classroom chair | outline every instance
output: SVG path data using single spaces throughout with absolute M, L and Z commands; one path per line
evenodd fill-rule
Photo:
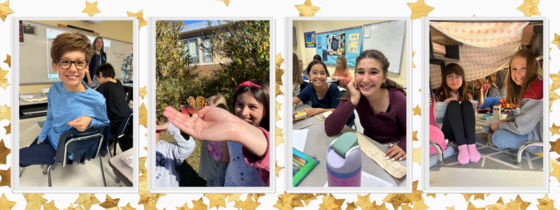
M 117 142 L 121 148 L 122 152 L 132 147 L 132 133 L 133 109 L 131 109 L 125 117 L 119 126 L 116 137 L 113 133 L 109 133 L 109 138 L 110 142 L 112 139 L 112 144 L 114 147 L 113 153 L 110 152 L 110 148 L 109 151 L 110 157 L 112 157 L 116 155 Z
M 522 157 L 523 153 L 527 148 L 532 147 L 539 147 L 543 148 L 544 146 L 542 141 L 529 141 L 522 145 L 518 151 L 517 156 L 516 165 L 521 166 L 522 164 Z
M 47 175 L 48 186 L 52 188 L 51 175 L 51 169 L 54 170 L 57 164 L 62 164 L 62 167 L 66 167 L 66 165 L 77 164 L 85 164 L 86 161 L 97 158 L 99 163 L 105 188 L 106 184 L 101 156 L 105 156 L 107 145 L 107 139 L 109 132 L 109 125 L 104 125 L 102 126 L 88 129 L 83 132 L 74 129 L 66 131 L 61 136 L 57 148 L 57 153 L 53 163 L 46 168 L 43 173 Z M 68 156 L 72 151 L 74 155 L 73 160 L 69 160 Z

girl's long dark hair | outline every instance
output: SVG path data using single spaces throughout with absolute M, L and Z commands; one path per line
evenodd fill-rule
M 258 101 L 263 104 L 264 108 L 263 118 L 258 126 L 262 127 L 268 131 L 270 130 L 269 115 L 269 84 L 263 80 L 259 80 L 253 79 L 248 81 L 260 86 L 260 87 L 248 86 L 241 87 L 234 93 L 233 100 L 234 107 L 237 102 L 237 97 L 242 94 L 246 92 L 250 92 L 253 96 Z

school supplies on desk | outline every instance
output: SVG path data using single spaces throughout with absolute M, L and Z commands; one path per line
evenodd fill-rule
M 395 161 L 388 160 L 383 157 L 384 152 L 382 151 L 366 139 L 363 135 L 345 125 L 341 133 L 352 132 L 358 136 L 358 142 L 360 145 L 362 151 L 369 157 L 373 160 L 382 168 L 395 178 L 400 179 L 406 175 L 406 167 Z
M 306 112 L 302 112 L 295 115 L 295 121 L 297 121 L 305 119 L 307 115 L 306 116 Z
M 319 160 L 316 159 L 307 155 L 300 151 L 296 149 L 293 149 L 293 185 L 294 187 L 298 185 L 319 163 Z
M 303 129 L 301 130 L 293 130 L 292 141 L 292 147 L 300 151 L 304 151 L 305 145 L 306 142 L 309 129 Z

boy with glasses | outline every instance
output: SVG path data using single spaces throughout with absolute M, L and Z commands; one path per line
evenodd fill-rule
M 83 34 L 79 33 L 64 33 L 57 36 L 52 43 L 51 52 L 52 66 L 55 72 L 57 72 L 61 82 L 54 83 L 50 88 L 48 98 L 48 104 L 47 117 L 40 134 L 29 147 L 20 149 L 19 155 L 20 167 L 25 167 L 31 165 L 48 164 L 52 164 L 55 156 L 61 134 L 66 131 L 75 128 L 80 131 L 84 131 L 88 128 L 109 124 L 106 108 L 105 98 L 98 92 L 84 85 L 82 82 L 92 56 L 92 48 L 90 40 Z M 69 154 L 69 159 L 73 159 L 73 154 Z

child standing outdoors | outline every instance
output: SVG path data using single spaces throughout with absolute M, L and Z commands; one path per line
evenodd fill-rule
M 125 98 L 126 96 L 121 82 L 114 79 L 115 75 L 114 69 L 112 65 L 108 63 L 102 64 L 97 68 L 96 74 L 97 81 L 99 85 L 96 90 L 103 95 L 106 100 L 107 108 L 107 115 L 110 121 L 110 129 L 111 133 L 116 134 L 119 126 L 130 110 L 130 109 Z M 121 148 L 124 152 L 125 148 Z
M 88 128 L 101 126 L 109 123 L 106 110 L 105 99 L 100 93 L 84 85 L 82 81 L 88 69 L 90 60 L 93 54 L 90 40 L 84 34 L 78 33 L 62 33 L 54 39 L 50 50 L 52 62 L 51 64 L 55 72 L 57 72 L 61 82 L 54 83 L 49 89 L 47 117 L 40 134 L 29 147 L 20 149 L 20 155 L 19 159 L 20 167 L 25 167 L 30 165 L 45 164 L 52 164 L 57 151 L 59 139 L 62 133 L 75 127 L 78 131 L 84 131 Z
M 171 123 L 167 122 L 156 126 L 156 186 L 161 187 L 178 187 L 180 180 L 179 176 L 175 169 L 176 166 L 180 166 L 186 158 L 190 157 L 196 146 L 195 141 L 190 137 L 188 141 L 183 138 L 178 128 Z M 176 141 L 171 143 L 164 141 L 160 141 L 159 136 L 166 129 Z M 192 117 L 196 119 L 196 116 Z
M 201 141 L 199 169 L 198 175 L 203 178 L 207 179 L 207 187 L 218 187 L 224 185 L 224 178 L 225 170 L 229 162 L 228 148 L 225 141 L 208 142 L 210 141 Z M 208 98 L 209 103 L 210 101 L 210 106 L 218 107 L 228 111 L 227 103 L 225 98 L 222 94 L 218 94 Z M 222 174 L 220 176 L 219 170 L 222 170 Z
M 352 79 L 352 77 L 348 69 L 347 61 L 344 55 L 339 55 L 336 61 L 336 65 L 335 72 L 331 77 L 331 79 L 340 81 L 339 84 L 342 87 L 347 88 L 348 84 Z
M 441 129 L 445 137 L 451 141 L 455 141 L 458 146 L 458 160 L 462 165 L 472 162 L 478 162 L 480 159 L 480 155 L 476 148 L 475 125 L 475 115 L 472 103 L 469 101 L 473 99 L 471 94 L 468 93 L 465 82 L 465 74 L 463 69 L 460 65 L 453 63 L 446 65 L 442 73 L 442 83 L 441 87 L 434 95 L 435 101 L 448 103 Z M 437 107 L 434 102 L 434 116 L 437 112 L 435 109 Z
M 230 161 L 226 174 L 225 186 L 238 186 L 242 187 L 261 186 L 269 186 L 270 165 L 269 164 L 269 122 L 268 118 L 269 108 L 269 84 L 261 80 L 250 80 L 239 85 L 234 95 L 234 115 L 222 109 L 214 107 L 205 107 L 197 111 L 202 118 L 190 118 L 188 114 L 197 112 L 191 108 L 187 109 L 182 106 L 182 113 L 168 106 L 163 114 L 168 118 L 170 122 L 175 124 L 184 132 L 199 140 L 214 141 L 223 141 L 228 140 L 228 146 Z
M 511 118 L 505 119 L 499 123 L 491 125 L 491 130 L 495 131 L 492 136 L 492 141 L 499 149 L 519 149 L 522 145 L 528 141 L 542 141 L 543 109 L 543 82 L 541 78 L 542 74 L 540 66 L 531 50 L 527 49 L 522 49 L 513 54 L 509 63 L 508 76 L 506 80 L 506 103 L 511 103 L 516 104 L 520 109 L 518 114 Z M 528 151 L 534 153 L 542 153 L 542 148 L 529 147 Z

